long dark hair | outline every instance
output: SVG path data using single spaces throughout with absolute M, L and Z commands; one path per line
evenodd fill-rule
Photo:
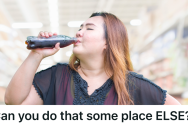
M 104 12 L 97 12 L 93 14 L 89 17 L 102 16 L 104 20 L 104 22 L 105 38 L 107 43 L 107 47 L 105 51 L 106 51 L 104 56 L 105 68 L 104 66 L 106 74 L 113 77 L 110 78 L 113 80 L 118 97 L 118 105 L 133 104 L 134 104 L 130 97 L 128 90 L 127 77 L 127 71 L 133 71 L 133 68 L 130 57 L 129 48 L 128 42 L 129 42 L 126 28 L 121 20 L 120 20 L 114 15 L 110 13 Z M 79 59 L 73 54 L 71 55 L 69 63 L 71 68 L 77 72 L 76 67 L 80 65 Z

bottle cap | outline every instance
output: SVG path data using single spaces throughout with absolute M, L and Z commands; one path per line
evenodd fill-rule
M 28 42 L 26 40 L 25 43 L 26 44 L 28 45 Z

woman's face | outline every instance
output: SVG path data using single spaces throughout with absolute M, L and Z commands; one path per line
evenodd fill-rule
M 97 16 L 90 18 L 85 21 L 81 26 L 77 33 L 76 32 L 76 37 L 80 42 L 74 44 L 73 52 L 78 58 L 83 57 L 87 57 L 85 56 L 92 58 L 97 56 L 101 56 L 103 52 L 106 47 L 105 34 L 103 26 L 104 22 L 102 17 L 100 16 Z

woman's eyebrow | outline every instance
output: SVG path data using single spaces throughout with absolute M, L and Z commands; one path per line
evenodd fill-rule
M 86 26 L 88 25 L 92 25 L 97 26 L 95 24 L 91 23 L 87 23 Z M 80 27 L 83 27 L 83 25 L 82 23 Z

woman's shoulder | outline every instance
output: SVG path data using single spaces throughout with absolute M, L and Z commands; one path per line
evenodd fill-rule
M 128 76 L 128 81 L 130 89 L 135 91 L 132 91 L 133 94 L 134 92 L 134 96 L 141 100 L 141 101 L 146 103 L 147 104 L 164 104 L 166 99 L 166 93 L 167 91 L 163 89 L 152 81 L 146 78 L 141 74 L 139 74 L 135 72 L 129 71 Z
M 129 71 L 128 76 L 129 79 L 131 79 L 131 78 L 136 80 L 136 81 L 149 83 L 150 84 L 160 89 L 163 89 L 161 87 L 157 85 L 152 81 L 148 79 L 141 74 L 139 74 L 135 72 Z
M 132 77 L 136 79 L 136 80 L 140 80 L 140 82 L 148 82 L 153 85 L 159 87 L 159 86 L 155 84 L 155 83 L 150 80 L 146 78 L 141 74 L 131 71 L 128 72 L 128 77 L 132 78 L 130 77 Z
M 69 67 L 69 64 L 67 63 L 57 63 L 56 66 L 59 67 Z
M 68 69 L 66 70 L 71 70 L 71 69 L 68 63 L 56 63 L 56 64 L 48 68 L 53 68 L 53 67 L 57 69 L 55 70 L 59 70 L 66 69 L 64 70 Z
M 68 74 L 72 73 L 73 70 L 71 69 L 68 63 L 57 63 L 56 66 L 56 74 L 58 74 L 58 72 L 61 73 L 63 72 L 63 74 L 67 73 L 65 74 L 69 73 Z
M 69 72 L 70 74 L 71 70 L 71 69 L 68 63 L 59 63 L 55 64 L 45 69 L 41 70 L 36 73 L 36 75 L 40 75 L 38 74 L 43 75 L 47 74 L 49 75 L 52 74 L 50 75 L 54 74 L 52 75 L 56 74 L 56 76 L 61 74 L 62 72 L 66 73 L 64 72 Z

